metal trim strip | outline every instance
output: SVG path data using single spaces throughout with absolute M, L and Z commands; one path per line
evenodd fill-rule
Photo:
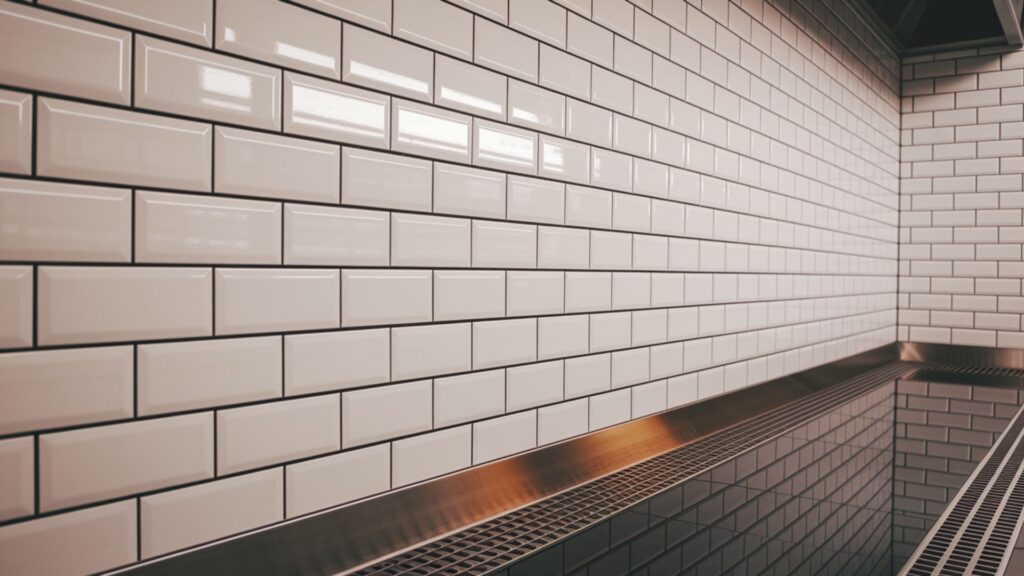
M 900 342 L 898 346 L 901 360 L 920 362 L 939 362 L 957 365 L 978 366 L 1012 369 L 1024 369 L 1024 349 L 1000 348 L 908 342 Z
M 508 512 L 669 451 L 898 359 L 897 344 L 890 344 L 857 355 L 751 387 L 641 419 L 355 503 L 331 509 L 117 570 L 114 574 L 150 575 L 191 574 L 295 574 L 343 572 Z

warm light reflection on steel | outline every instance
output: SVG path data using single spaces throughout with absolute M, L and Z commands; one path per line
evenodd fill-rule
M 404 549 L 507 512 L 668 451 L 804 397 L 850 377 L 897 359 L 896 345 L 888 345 L 843 360 L 681 408 L 651 416 L 364 501 L 340 507 L 126 569 L 123 573 L 144 575 L 199 574 L 331 574 L 347 571 Z

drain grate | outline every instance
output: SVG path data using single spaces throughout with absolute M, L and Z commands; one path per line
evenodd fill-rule
M 863 374 L 720 432 L 541 501 L 378 562 L 353 573 L 360 575 L 415 576 L 488 573 L 532 554 L 639 502 L 760 444 L 822 413 L 907 373 L 908 363 L 896 361 Z
M 997 442 L 911 557 L 901 574 L 910 576 L 975 574 L 985 576 L 995 576 L 1002 573 L 1008 558 L 1007 551 L 1015 540 L 1020 514 L 1024 504 L 1024 486 L 1020 482 L 1024 461 L 1024 408 L 1021 408 Z
M 929 362 L 921 365 L 925 367 L 930 371 L 943 372 L 978 376 L 1001 377 L 1005 377 L 1019 379 L 1024 378 L 1024 369 L 977 365 L 967 365 L 942 362 Z

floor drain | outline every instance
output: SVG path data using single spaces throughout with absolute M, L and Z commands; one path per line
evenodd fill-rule
M 1024 504 L 1024 484 L 1020 481 L 1024 466 L 1024 408 L 1021 408 L 990 452 L 986 456 L 915 551 L 901 572 L 901 576 L 955 575 L 970 574 L 985 576 L 996 576 L 1003 573 L 1019 529 L 1018 523 Z
M 908 371 L 908 363 L 893 362 L 721 432 L 510 513 L 378 562 L 355 572 L 360 576 L 395 575 L 485 574 L 509 565 L 682 482 L 879 386 L 891 382 Z

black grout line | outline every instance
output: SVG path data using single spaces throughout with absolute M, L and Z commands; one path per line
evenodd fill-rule
M 32 517 L 36 517 L 40 515 L 41 511 L 40 500 L 40 437 L 39 433 L 35 433 L 31 436 L 33 441 L 34 470 L 33 475 L 33 508 L 34 508 Z
M 143 533 L 142 525 L 141 508 L 142 506 L 141 497 L 137 497 L 135 500 L 136 524 L 135 528 L 136 542 L 136 561 L 142 561 L 142 531 Z
M 39 348 L 39 295 L 40 291 L 39 286 L 39 266 L 34 264 L 31 266 L 32 274 L 32 331 L 31 344 L 32 348 Z M 0 350 L 1 355 L 4 351 Z
M 213 440 L 212 460 L 212 476 L 208 480 L 215 480 L 224 477 L 219 470 L 219 432 L 218 428 L 219 414 L 225 407 L 221 407 L 198 411 L 194 413 L 209 413 L 212 421 Z
M 31 127 L 30 174 L 31 177 L 38 177 L 38 136 L 39 132 L 38 127 L 38 116 L 39 98 L 36 93 L 32 93 L 30 99 L 32 108 Z
M 139 348 L 138 344 L 131 344 L 132 352 L 132 380 L 133 396 L 132 419 L 138 419 L 139 415 L 139 364 L 138 360 L 139 354 Z
M 129 49 L 129 54 L 131 59 L 129 64 L 130 70 L 130 86 L 128 87 L 129 93 L 129 107 L 135 108 L 136 104 L 136 89 L 137 85 L 136 80 L 136 71 L 138 58 L 138 54 L 136 48 L 136 41 L 137 35 L 135 31 L 131 31 L 129 39 L 130 44 Z
M 697 268 L 672 269 L 668 268 L 584 268 L 465 266 L 415 266 L 411 265 L 395 266 L 385 264 L 377 265 L 243 263 L 213 262 L 153 262 L 65 260 L 0 260 L 0 266 L 26 266 L 35 265 L 48 268 L 63 267 L 88 268 L 120 268 L 127 269 L 162 268 L 186 269 L 213 268 L 229 270 L 245 269 L 264 270 L 362 270 L 393 269 L 439 271 L 491 271 L 595 273 L 675 275 L 679 274 L 733 276 L 770 276 L 788 278 L 851 279 L 865 279 L 870 278 L 891 279 L 893 275 L 880 273 L 815 271 L 804 272 L 761 270 L 739 270 L 726 267 L 701 269 Z M 803 249 L 749 244 L 731 241 L 706 240 L 694 238 L 677 238 L 680 240 L 761 248 L 805 251 Z M 875 260 L 896 264 L 897 259 L 848 255 L 832 252 L 823 252 L 832 255 Z M 598 232 L 635 236 L 651 237 L 650 235 L 617 231 L 594 230 Z M 976 278 L 983 280 L 1013 280 L 1014 278 L 988 276 Z M 980 264 L 1002 262 L 997 260 L 979 260 Z M 972 276 L 951 276 L 950 278 L 975 278 Z M 808 250 L 812 255 L 818 251 Z M 672 239 L 676 237 L 656 237 Z

